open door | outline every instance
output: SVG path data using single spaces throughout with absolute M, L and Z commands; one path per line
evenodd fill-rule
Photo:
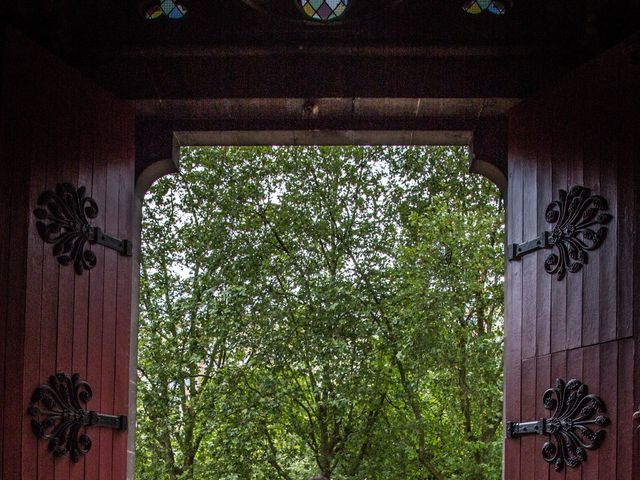
M 640 314 L 639 244 L 640 214 L 640 97 L 637 91 L 640 68 L 624 44 L 571 75 L 555 86 L 515 107 L 509 114 L 509 138 L 507 243 L 512 259 L 507 266 L 507 304 L 505 370 L 505 420 L 510 438 L 505 439 L 504 478 L 509 480 L 530 479 L 639 479 L 638 452 L 634 445 L 634 414 L 640 402 L 640 370 L 639 366 Z M 556 386 L 556 379 L 581 382 Z M 601 404 L 588 393 L 601 398 Z
M 0 205 L 0 355 L 5 365 L 0 371 L 0 477 L 4 480 L 33 479 L 125 479 L 127 436 L 124 430 L 128 404 L 132 262 L 126 250 L 131 244 L 116 241 L 130 239 L 134 173 L 134 114 L 129 105 L 119 101 L 14 32 L 9 32 L 4 41 L 2 68 Z M 50 382 L 50 377 L 63 372 L 77 378 L 60 376 Z M 55 245 L 61 234 L 67 237 Z

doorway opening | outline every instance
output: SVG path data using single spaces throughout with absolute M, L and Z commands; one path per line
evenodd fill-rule
M 360 479 L 499 479 L 501 474 L 502 429 L 503 245 L 504 233 L 502 203 L 498 189 L 486 179 L 468 173 L 468 150 L 462 147 L 371 146 L 192 147 L 181 149 L 181 172 L 159 180 L 144 198 L 138 360 L 137 478 L 142 479 Z

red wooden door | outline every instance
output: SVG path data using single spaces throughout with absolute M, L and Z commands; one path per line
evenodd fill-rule
M 56 372 L 77 373 L 91 384 L 94 396 L 85 407 L 100 413 L 127 415 L 129 335 L 131 314 L 131 258 L 96 244 L 90 247 L 96 258 L 95 267 L 78 275 L 72 266 L 62 266 L 38 233 L 33 212 L 40 194 L 63 182 L 86 187 L 88 195 L 95 198 L 99 211 L 92 224 L 120 238 L 130 239 L 134 173 L 134 115 L 128 105 L 114 98 L 15 33 L 9 33 L 4 42 L 2 77 L 2 114 L 0 204 L 0 357 L 4 367 L 0 370 L 0 476 L 3 480 L 34 479 L 123 479 L 126 475 L 127 433 L 105 428 L 92 427 L 85 430 L 93 442 L 89 452 L 73 464 L 68 457 L 54 458 L 45 441 L 38 440 L 32 430 L 27 410 L 34 390 Z
M 530 240 L 551 227 L 544 216 L 547 205 L 558 198 L 558 191 L 580 184 L 606 199 L 613 219 L 607 226 L 608 235 L 600 248 L 588 253 L 588 263 L 577 273 L 569 272 L 562 281 L 545 272 L 545 260 L 552 251 L 539 250 L 507 265 L 507 300 L 505 374 L 505 421 L 529 421 L 549 417 L 551 413 L 542 405 L 543 394 L 557 378 L 579 380 L 604 401 L 610 422 L 600 449 L 587 452 L 587 460 L 575 468 L 565 468 L 558 472 L 542 457 L 541 450 L 548 437 L 543 435 L 529 435 L 505 440 L 504 478 L 509 480 L 530 479 L 639 479 L 637 451 L 634 447 L 634 414 L 640 401 L 640 325 L 639 232 L 640 226 L 640 97 L 637 92 L 640 69 L 624 46 L 606 54 L 596 62 L 582 68 L 552 88 L 518 105 L 509 113 L 509 138 L 507 243 L 512 244 Z

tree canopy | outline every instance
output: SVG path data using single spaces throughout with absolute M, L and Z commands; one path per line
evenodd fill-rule
M 223 147 L 183 149 L 181 173 L 166 177 L 153 185 L 144 206 L 138 382 L 137 474 L 139 479 L 307 480 L 315 475 L 328 480 L 500 479 L 502 391 L 503 213 L 498 190 L 483 178 L 467 174 L 466 149 L 445 147 Z

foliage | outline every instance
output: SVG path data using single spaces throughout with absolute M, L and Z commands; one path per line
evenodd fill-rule
M 352 147 L 266 147 L 262 148 L 193 148 L 183 150 L 181 173 L 164 178 L 151 188 L 144 211 L 139 350 L 137 473 L 139 479 L 304 480 L 319 474 L 330 480 L 499 479 L 500 473 L 503 230 L 498 191 L 484 180 L 467 174 L 464 148 Z

